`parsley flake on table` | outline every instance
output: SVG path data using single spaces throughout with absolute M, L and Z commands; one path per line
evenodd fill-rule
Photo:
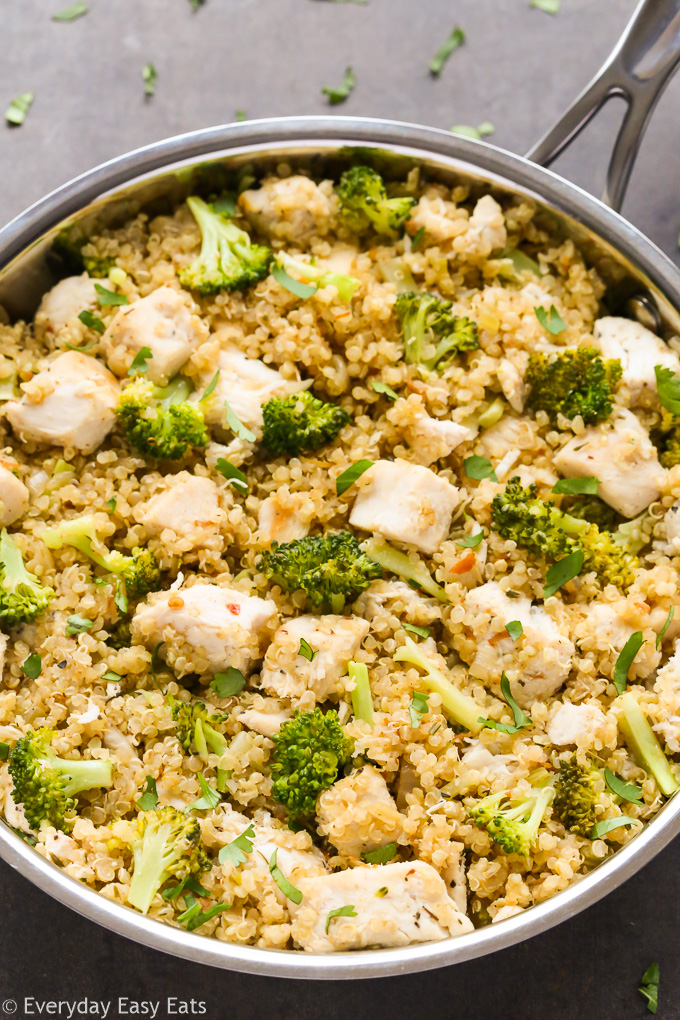
M 31 92 L 27 92 L 17 97 L 11 101 L 5 112 L 5 118 L 8 124 L 12 126 L 19 126 L 23 123 L 35 97 L 35 93 Z
M 157 83 L 157 71 L 152 63 L 147 63 L 142 70 L 142 77 L 144 84 L 144 89 L 145 95 L 150 97 L 154 95 Z
M 350 95 L 356 84 L 356 78 L 351 66 L 347 66 L 342 83 L 337 87 L 323 87 L 321 91 L 323 95 L 327 96 L 330 105 L 336 105 L 345 101 Z
M 78 0 L 52 15 L 51 20 L 57 22 L 69 22 L 85 15 L 89 12 L 89 7 L 85 0 Z
M 430 72 L 433 76 L 438 77 L 449 58 L 465 41 L 465 35 L 462 29 L 458 27 L 455 27 L 430 62 L 429 67 Z

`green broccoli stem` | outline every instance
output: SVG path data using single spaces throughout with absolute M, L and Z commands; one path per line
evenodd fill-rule
M 156 894 L 164 880 L 168 861 L 168 842 L 171 837 L 172 826 L 168 821 L 157 827 L 152 833 L 145 833 L 142 843 L 133 848 L 134 868 L 127 901 L 146 915 Z
M 394 661 L 410 663 L 425 671 L 425 675 L 420 678 L 426 687 L 440 695 L 444 714 L 454 722 L 464 727 L 475 735 L 481 731 L 483 725 L 479 720 L 483 713 L 479 706 L 474 700 L 456 688 L 449 678 L 431 661 L 411 639 L 407 637 L 404 645 L 393 654 Z
M 48 761 L 50 767 L 63 773 L 65 782 L 63 788 L 66 795 L 71 797 L 83 791 L 98 788 L 108 788 L 112 785 L 113 777 L 113 770 L 112 763 L 108 761 L 91 759 L 78 761 L 49 756 Z
M 103 555 L 95 549 L 95 543 L 101 545 L 105 549 L 96 532 L 93 515 L 88 515 L 70 520 L 63 521 L 54 528 L 43 531 L 41 537 L 44 543 L 51 549 L 60 549 L 67 545 L 77 549 L 99 566 L 108 571 L 116 572 L 116 568 L 112 565 L 111 554 Z
M 424 563 L 420 560 L 414 564 L 410 558 L 404 553 L 395 549 L 383 540 L 374 537 L 364 543 L 361 547 L 368 557 L 386 570 L 416 584 L 429 594 L 443 602 L 448 601 L 445 590 L 433 579 Z
M 21 584 L 32 588 L 36 583 L 36 579 L 25 567 L 20 549 L 4 528 L 0 536 L 0 560 L 3 570 L 2 584 L 6 589 L 15 591 Z
M 285 252 L 280 252 L 276 259 L 283 269 L 302 278 L 304 283 L 317 283 L 320 288 L 331 285 L 336 287 L 339 300 L 346 303 L 350 302 L 356 290 L 360 285 L 360 281 L 353 277 L 326 270 L 303 260 L 294 257 Z
M 352 707 L 355 717 L 373 726 L 374 718 L 374 709 L 369 680 L 368 670 L 366 664 L 350 661 L 348 665 L 348 674 L 355 684 L 354 688 L 351 692 Z
M 639 765 L 651 773 L 662 793 L 667 797 L 680 788 L 669 763 L 655 734 L 633 692 L 629 691 L 616 698 L 615 705 L 618 709 L 618 724 L 624 738 Z
M 155 387 L 153 396 L 165 410 L 174 405 L 186 402 L 193 391 L 193 387 L 189 380 L 181 376 L 177 376 L 169 384 L 164 387 Z
M 497 397 L 479 416 L 477 422 L 478 426 L 483 429 L 489 428 L 498 422 L 502 418 L 507 406 L 505 400 L 501 397 Z

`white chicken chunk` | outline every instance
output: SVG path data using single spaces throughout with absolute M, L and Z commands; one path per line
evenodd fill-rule
M 30 498 L 29 490 L 19 478 L 7 467 L 0 465 L 0 526 L 4 527 L 13 523 L 23 515 L 28 507 Z
M 258 707 L 252 707 L 244 710 L 237 717 L 241 724 L 269 738 L 278 733 L 284 722 L 291 718 L 293 714 L 292 709 L 285 707 L 282 702 L 272 698 L 264 698 Z
M 551 743 L 557 746 L 577 745 L 584 748 L 591 747 L 600 736 L 606 723 L 605 714 L 597 704 L 574 704 L 565 702 L 554 705 L 546 727 L 547 735 Z
M 494 250 L 505 247 L 507 243 L 507 233 L 502 209 L 498 202 L 490 195 L 484 195 L 477 201 L 469 222 L 470 227 L 476 236 L 479 254 L 489 254 Z
M 411 545 L 428 555 L 436 552 L 448 534 L 453 512 L 459 501 L 459 490 L 447 480 L 425 467 L 402 460 L 393 461 L 379 460 L 361 476 L 355 484 L 358 491 L 350 516 L 350 523 L 356 528 L 380 534 L 386 538 Z
M 619 359 L 622 367 L 622 380 L 630 392 L 631 405 L 651 406 L 657 402 L 656 364 L 671 369 L 675 374 L 680 374 L 680 357 L 657 336 L 639 323 L 625 318 L 605 317 L 596 321 L 594 325 L 594 336 L 599 345 L 603 357 L 607 359 Z
M 468 652 L 470 673 L 484 682 L 499 683 L 503 670 L 507 674 L 513 696 L 523 708 L 528 708 L 536 700 L 545 700 L 555 694 L 566 681 L 570 671 L 575 648 L 571 640 L 563 634 L 557 621 L 544 607 L 533 606 L 527 597 L 509 598 L 497 582 L 492 581 L 468 592 L 465 598 L 465 624 L 474 641 L 474 645 Z M 507 624 L 516 620 L 522 624 L 523 633 L 515 642 L 506 631 Z
M 56 333 L 66 326 L 79 325 L 78 315 L 85 310 L 94 311 L 98 306 L 95 284 L 103 282 L 89 277 L 85 272 L 84 274 L 63 279 L 44 295 L 36 314 L 36 324 Z
M 664 524 L 667 542 L 672 546 L 674 553 L 680 553 L 680 500 L 677 500 L 667 511 L 664 517 Z
M 179 371 L 197 347 L 207 336 L 207 328 L 195 311 L 195 307 L 190 296 L 165 283 L 148 295 L 119 310 L 102 336 L 102 342 L 110 368 L 119 376 L 125 376 L 134 358 L 144 346 L 151 350 L 146 376 L 151 382 L 163 385 Z
M 410 446 L 413 459 L 424 466 L 428 466 L 449 455 L 455 448 L 472 437 L 472 433 L 469 428 L 451 420 L 437 419 L 423 413 L 415 415 L 413 420 L 406 430 L 405 435 Z
M 498 365 L 497 375 L 503 394 L 512 408 L 519 413 L 523 411 L 530 387 L 524 382 L 524 378 L 528 361 L 528 353 L 523 351 L 517 351 L 512 360 L 506 357 L 501 359 Z
M 332 208 L 329 196 L 330 188 L 318 184 L 301 174 L 266 182 L 259 188 L 246 190 L 239 197 L 239 205 L 245 216 L 258 230 L 272 237 L 290 241 L 302 241 L 316 234 L 322 235 L 328 232 Z
M 163 640 L 163 652 L 169 664 L 181 675 L 191 672 L 215 672 L 234 667 L 246 673 L 262 656 L 262 645 L 269 632 L 277 608 L 273 602 L 244 594 L 237 590 L 213 584 L 199 584 L 192 587 L 156 593 L 138 607 L 132 621 L 131 628 L 134 639 L 154 649 Z
M 384 779 L 377 769 L 370 765 L 356 770 L 320 795 L 317 804 L 317 820 L 320 833 L 328 838 L 340 853 L 358 860 L 362 853 L 397 841 L 403 830 L 403 817 L 398 810 Z
M 457 907 L 448 893 L 445 882 L 431 865 L 421 860 L 349 869 L 334 874 L 302 879 L 298 884 L 303 897 L 299 906 L 290 904 L 293 921 L 291 933 L 296 944 L 310 952 L 326 952 L 377 947 L 390 947 L 438 940 L 472 931 L 473 924 Z M 325 932 L 329 913 L 348 904 L 353 905 L 356 916 L 335 916 Z
M 90 453 L 98 447 L 114 425 L 120 392 L 116 378 L 96 359 L 75 351 L 60 354 L 48 367 L 23 385 L 24 395 L 20 401 L 10 401 L 5 406 L 6 416 L 20 438 L 66 447 L 72 447 L 84 453 Z
M 360 617 L 328 615 L 318 617 L 304 615 L 285 622 L 277 631 L 266 653 L 262 670 L 262 685 L 264 689 L 280 697 L 299 698 L 307 691 L 312 691 L 319 702 L 325 701 L 330 695 L 344 692 L 347 663 L 353 659 L 369 629 L 369 623 Z M 311 661 L 299 652 L 303 639 L 315 653 Z
M 293 833 L 285 825 L 274 823 L 269 813 L 258 813 L 258 820 L 253 820 L 224 804 L 219 809 L 215 826 L 225 844 L 252 828 L 253 849 L 239 869 L 258 872 L 258 881 L 270 886 L 281 904 L 286 906 L 289 902 L 276 884 L 270 873 L 271 858 L 276 852 L 276 864 L 287 879 L 297 888 L 299 879 L 324 875 L 327 871 L 324 857 L 320 850 L 310 844 L 309 836 L 305 833 Z
M 582 651 L 587 653 L 600 652 L 605 654 L 608 660 L 613 662 L 633 633 L 651 626 L 653 622 L 644 603 L 641 613 L 636 602 L 621 598 L 612 603 L 597 602 L 582 609 L 579 619 L 573 624 L 572 629 L 577 644 Z M 646 640 L 636 655 L 629 672 L 629 679 L 644 678 L 651 674 L 658 665 L 661 657 L 661 652 L 655 648 L 655 640 Z M 601 662 L 599 667 L 602 672 L 604 667 Z
M 248 357 L 235 347 L 231 346 L 222 349 L 219 353 L 216 367 L 221 373 L 205 413 L 206 421 L 212 424 L 225 424 L 225 400 L 242 424 L 250 428 L 261 428 L 263 421 L 262 407 L 273 397 L 282 397 L 309 387 L 310 381 L 287 381 L 278 371 L 266 365 L 260 360 Z M 202 382 L 207 387 L 214 375 L 213 368 L 203 377 Z
M 595 476 L 599 481 L 598 495 L 618 512 L 629 518 L 636 517 L 659 497 L 664 471 L 657 458 L 657 454 L 647 432 L 635 415 L 627 410 L 619 410 L 615 418 L 585 431 L 568 442 L 555 456 L 554 463 L 556 469 L 569 478 L 574 477 Z
M 659 704 L 657 709 L 653 709 L 656 720 L 652 728 L 660 734 L 669 751 L 674 754 L 680 753 L 680 646 L 676 645 L 676 651 L 666 664 L 657 673 L 653 690 L 658 696 Z
M 170 487 L 158 493 L 145 503 L 137 505 L 134 512 L 135 519 L 144 525 L 150 533 L 161 535 L 165 532 L 172 532 L 174 536 L 166 536 L 172 551 L 184 551 L 206 545 L 218 532 L 226 516 L 219 503 L 219 490 L 212 480 L 183 471 L 170 477 Z
M 258 513 L 258 539 L 264 544 L 269 544 L 274 541 L 280 544 L 287 543 L 304 537 L 308 534 L 311 521 L 311 515 L 301 513 L 301 503 L 310 503 L 308 493 L 292 493 L 279 490 L 262 501 Z

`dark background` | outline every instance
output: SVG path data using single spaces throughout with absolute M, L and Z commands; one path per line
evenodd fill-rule
M 557 18 L 529 7 L 529 0 L 369 0 L 369 6 L 320 0 L 210 0 L 194 15 L 188 0 L 90 0 L 91 13 L 77 21 L 60 25 L 49 18 L 69 0 L 3 0 L 0 22 L 0 113 L 17 94 L 34 90 L 36 100 L 22 128 L 10 129 L 0 123 L 0 223 L 70 178 L 129 149 L 169 135 L 234 119 L 237 108 L 251 117 L 328 112 L 320 87 L 339 84 L 348 63 L 356 70 L 357 89 L 337 112 L 408 120 L 442 127 L 491 121 L 497 127 L 492 142 L 521 153 L 549 126 L 607 55 L 635 5 L 635 0 L 564 0 Z M 151 951 L 107 932 L 57 904 L 0 862 L 0 1018 L 4 1001 L 24 999 L 162 999 L 169 995 L 206 1002 L 206 1018 L 333 1020 L 434 1016 L 470 1020 L 560 1020 L 641 1018 L 649 1014 L 636 990 L 641 974 L 653 960 L 661 963 L 660 1017 L 680 1019 L 680 963 L 676 941 L 680 932 L 680 844 L 675 844 L 617 892 L 560 927 L 492 957 L 421 975 L 331 984 L 259 978 L 205 968 Z M 680 78 L 662 98 L 640 154 L 624 208 L 626 215 L 678 262 L 680 140 Z M 555 168 L 585 187 L 598 192 L 621 111 L 614 102 Z M 455 23 L 463 28 L 468 39 L 436 81 L 428 75 L 427 63 Z M 150 61 L 159 71 L 156 96 L 145 100 L 140 71 Z

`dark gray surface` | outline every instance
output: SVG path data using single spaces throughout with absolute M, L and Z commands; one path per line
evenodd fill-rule
M 338 112 L 411 120 L 441 127 L 490 120 L 497 126 L 492 141 L 521 153 L 553 121 L 605 57 L 635 5 L 634 0 L 564 0 L 559 18 L 530 9 L 526 0 L 370 0 L 369 7 L 321 0 L 211 0 L 194 16 L 188 0 L 91 0 L 91 14 L 71 24 L 54 24 L 48 19 L 69 0 L 4 0 L 1 32 L 0 109 L 19 93 L 35 90 L 37 99 L 23 127 L 12 130 L 0 125 L 0 223 L 77 173 L 126 150 L 175 133 L 230 120 L 239 107 L 253 117 L 324 112 L 321 86 L 340 83 L 346 64 L 352 64 L 359 80 L 353 96 Z M 4 906 L 0 977 L 0 1017 L 5 998 L 19 1001 L 17 1016 L 25 1015 L 22 998 L 111 1001 L 109 1016 L 118 1016 L 117 998 L 161 1000 L 158 1017 L 169 1015 L 164 996 L 205 1001 L 208 1018 L 372 1018 L 388 1011 L 391 1018 L 424 1016 L 425 1012 L 447 1017 L 567 1020 L 595 1016 L 611 1020 L 648 1015 L 636 989 L 641 972 L 655 959 L 662 967 L 661 1017 L 679 1017 L 680 967 L 677 960 L 680 845 L 674 845 L 617 893 L 559 928 L 501 954 L 439 972 L 380 981 L 323 985 L 246 977 L 188 964 L 136 946 L 79 918 L 0 865 L 0 899 Z M 660 103 L 635 171 L 624 213 L 676 260 L 680 217 L 677 183 L 680 169 L 679 80 L 672 84 Z M 619 112 L 613 104 L 556 168 L 585 187 L 599 188 Z M 468 40 L 436 82 L 427 73 L 427 61 L 454 24 L 464 27 Z M 145 100 L 140 69 L 150 60 L 158 68 L 158 93 Z

